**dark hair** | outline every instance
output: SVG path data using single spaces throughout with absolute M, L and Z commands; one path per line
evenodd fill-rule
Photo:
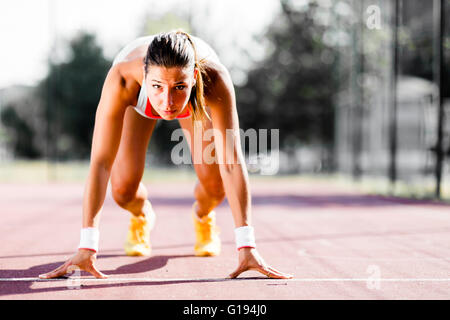
M 196 83 L 193 88 L 189 101 L 192 108 L 193 121 L 198 120 L 204 121 L 206 117 L 211 120 L 205 108 L 204 89 L 203 75 L 205 74 L 205 68 L 202 61 L 198 60 L 196 48 L 190 35 L 181 30 L 165 33 L 161 33 L 155 36 L 153 40 L 149 45 L 146 56 L 144 60 L 146 75 L 150 66 L 162 66 L 168 68 L 174 67 L 189 68 L 193 70 L 197 70 L 197 76 Z

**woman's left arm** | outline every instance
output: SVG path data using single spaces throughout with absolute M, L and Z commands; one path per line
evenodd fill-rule
M 210 89 L 206 103 L 210 108 L 213 127 L 216 155 L 219 164 L 220 172 L 228 202 L 231 208 L 236 228 L 247 226 L 251 226 L 251 196 L 249 186 L 249 180 L 244 157 L 242 153 L 240 141 L 239 125 L 234 88 L 229 74 L 225 67 L 218 67 L 218 71 L 214 72 L 214 78 L 213 85 Z M 249 270 L 256 270 L 271 278 L 292 278 L 292 275 L 283 273 L 267 265 L 255 248 L 243 248 L 239 249 L 239 263 L 238 267 L 229 277 L 234 278 L 243 272 Z

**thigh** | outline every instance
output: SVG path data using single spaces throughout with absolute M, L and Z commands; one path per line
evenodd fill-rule
M 111 183 L 113 187 L 128 186 L 137 188 L 142 178 L 145 166 L 146 151 L 157 120 L 145 118 L 139 114 L 130 106 L 125 113 L 120 144 L 112 169 L 111 178 Z
M 222 182 L 218 163 L 210 163 L 212 164 L 205 163 L 203 157 L 201 163 L 195 163 L 193 160 L 193 165 L 200 183 L 208 188 L 219 189 L 223 189 Z M 196 144 L 196 139 L 194 139 L 194 132 L 191 118 L 186 119 L 179 119 L 180 126 L 189 133 L 191 139 L 187 139 L 190 150 L 193 158 L 193 150 L 201 150 L 202 157 L 203 156 L 205 148 L 214 142 L 214 138 L 208 141 L 204 141 L 204 139 L 201 139 L 201 149 Z M 210 121 L 206 121 L 203 129 L 203 133 L 207 130 L 212 128 L 212 125 Z M 216 152 L 212 152 L 213 156 Z

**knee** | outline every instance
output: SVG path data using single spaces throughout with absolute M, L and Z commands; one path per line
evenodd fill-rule
M 133 201 L 133 200 L 136 196 L 136 188 L 134 185 L 130 184 L 123 184 L 125 183 L 117 185 L 112 185 L 112 194 L 113 198 L 118 205 L 123 208 L 126 208 L 127 204 L 128 204 Z
M 220 202 L 225 198 L 225 192 L 222 181 L 220 180 L 212 180 L 210 181 L 205 181 L 201 182 L 201 186 L 204 191 L 206 192 L 209 197 L 210 198 Z

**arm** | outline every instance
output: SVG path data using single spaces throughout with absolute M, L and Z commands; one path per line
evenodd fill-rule
M 83 228 L 93 227 L 98 228 L 100 215 L 98 214 L 102 206 L 104 201 L 111 170 L 120 142 L 124 116 L 126 108 L 132 101 L 127 97 L 133 96 L 127 92 L 124 80 L 117 65 L 109 71 L 105 81 L 96 115 L 91 154 L 91 160 L 90 167 L 84 194 L 83 207 L 83 217 L 82 222 Z M 48 279 L 62 276 L 76 268 L 89 272 L 99 279 L 108 277 L 101 272 L 95 267 L 96 255 L 94 251 L 79 249 L 77 253 L 68 260 L 61 266 L 50 272 L 39 276 L 41 278 Z
M 211 111 L 211 117 L 215 134 L 216 153 L 219 160 L 219 168 L 226 195 L 232 211 L 234 222 L 236 227 L 247 226 L 251 225 L 251 199 L 249 185 L 248 175 L 244 158 L 241 148 L 239 132 L 239 123 L 236 105 L 234 89 L 231 79 L 227 71 L 223 68 L 215 78 L 214 90 L 210 93 L 212 97 L 206 101 Z
M 123 79 L 117 65 L 111 69 L 106 78 L 96 115 L 91 153 L 90 166 L 88 177 L 85 187 L 83 205 L 83 219 L 82 224 L 83 228 L 90 227 L 98 227 L 100 217 L 98 214 L 103 204 L 105 197 L 111 170 L 119 146 L 122 130 L 124 115 L 127 107 L 131 102 L 123 84 Z
M 238 118 L 234 88 L 228 71 L 222 66 L 215 77 L 214 86 L 206 102 L 210 106 L 216 147 L 216 153 L 218 158 L 221 177 L 223 182 L 226 195 L 231 208 L 236 228 L 244 226 L 250 226 L 251 222 L 251 200 L 248 175 L 244 158 L 241 150 Z M 283 273 L 267 265 L 255 248 L 244 248 L 239 249 L 239 264 L 237 268 L 230 276 L 232 278 L 239 276 L 239 274 L 248 270 L 256 270 L 271 278 L 292 278 L 292 275 Z

